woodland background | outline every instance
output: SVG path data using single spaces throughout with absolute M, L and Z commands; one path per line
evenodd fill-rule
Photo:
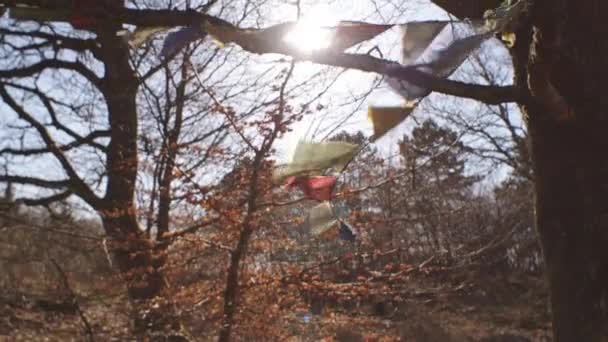
M 0 19 L 0 76 L 3 114 L 0 123 L 0 156 L 4 194 L 0 207 L 0 336 L 9 340 L 129 340 L 141 334 L 143 323 L 174 332 L 169 338 L 207 341 L 227 333 L 233 340 L 442 341 L 548 341 L 551 328 L 543 261 L 534 224 L 532 175 L 527 134 L 517 109 L 510 104 L 488 105 L 441 95 L 427 97 L 405 127 L 364 148 L 340 177 L 333 202 L 347 209 L 348 220 L 357 234 L 355 241 L 344 240 L 336 229 L 321 237 L 311 237 L 304 218 L 314 202 L 271 182 L 272 168 L 284 159 L 285 144 L 306 132 L 307 137 L 365 144 L 370 132 L 361 119 L 369 102 L 383 103 L 382 77 L 295 62 L 282 57 L 248 55 L 232 44 L 221 49 L 207 38 L 191 44 L 169 60 L 158 60 L 163 34 L 123 56 L 135 72 L 136 131 L 122 132 L 134 142 L 131 154 L 138 160 L 130 170 L 111 168 L 116 130 L 129 116 L 113 113 L 112 103 L 130 90 L 124 74 L 111 81 L 99 75 L 109 51 L 96 51 L 89 34 L 66 25 L 11 21 L 5 16 Z M 211 2 L 125 1 L 132 8 L 190 8 L 215 14 L 240 26 L 266 26 L 274 22 L 278 5 L 305 13 L 316 1 L 293 4 L 263 0 L 229 0 Z M 115 239 L 132 247 L 150 244 L 152 262 L 129 266 L 132 273 L 162 274 L 162 284 L 138 294 L 125 278 L 125 264 L 113 257 L 114 218 L 108 214 L 127 189 L 132 189 L 134 210 L 117 218 L 138 228 Z M 492 41 L 475 53 L 454 77 L 490 85 L 506 84 L 513 73 L 500 43 Z M 364 9 L 368 21 L 405 22 L 428 3 L 373 1 Z M 353 89 L 344 88 L 354 79 L 368 77 Z M 132 177 L 135 183 L 111 183 L 122 177 Z M 39 132 L 47 132 L 57 143 L 53 146 Z M 41 70 L 26 66 L 47 63 Z M 67 173 L 67 182 L 56 177 Z

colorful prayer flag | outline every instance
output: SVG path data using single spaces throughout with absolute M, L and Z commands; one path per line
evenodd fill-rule
M 332 169 L 336 172 L 341 172 L 352 159 L 358 150 L 358 145 L 342 142 L 331 142 L 315 143 L 300 141 L 296 147 L 291 163 L 282 167 L 276 168 L 272 178 L 277 182 L 281 183 L 287 178 L 291 176 L 316 175 L 320 175 L 330 169 Z
M 373 125 L 374 133 L 372 140 L 376 140 L 393 128 L 398 125 L 409 116 L 415 107 L 414 106 L 408 107 L 378 107 L 370 106 L 368 109 L 368 116 Z
M 373 38 L 394 26 L 393 24 L 373 24 L 364 22 L 352 21 L 342 21 L 335 27 L 326 28 L 334 32 L 329 47 L 329 48 L 333 50 L 341 52 L 351 47 Z
M 427 21 L 425 22 L 411 22 L 406 24 L 400 25 L 402 35 L 401 40 L 401 64 L 406 65 L 415 63 L 442 30 L 449 23 L 445 21 Z
M 414 22 L 401 25 L 402 33 L 402 40 L 401 63 L 406 66 L 410 66 L 436 77 L 445 78 L 450 76 L 466 59 L 476 49 L 495 32 L 481 29 L 485 26 L 485 22 L 467 23 L 461 22 L 457 23 L 433 21 L 427 22 Z M 424 97 L 429 94 L 430 90 L 403 80 L 388 78 L 386 83 L 407 101 L 411 101 Z M 473 29 L 468 28 L 472 23 Z M 470 36 L 461 37 L 466 34 Z M 482 33 L 474 34 L 481 31 Z
M 288 177 L 285 184 L 288 187 L 298 186 L 303 191 L 307 198 L 319 201 L 327 201 L 331 199 L 332 192 L 338 178 L 333 176 L 317 177 L 311 177 L 303 176 L 301 177 Z
M 450 76 L 468 57 L 471 53 L 480 47 L 482 43 L 493 36 L 493 32 L 486 33 L 482 33 L 456 40 L 447 47 L 436 52 L 429 63 L 425 63 L 430 69 L 432 74 L 438 77 L 445 78 Z
M 150 27 L 145 26 L 141 27 L 138 27 L 132 32 L 127 33 L 124 37 L 132 47 L 138 47 L 147 41 L 150 37 L 159 32 L 165 31 L 169 29 L 168 27 L 159 26 L 157 27 Z
M 340 239 L 347 241 L 351 241 L 351 242 L 356 240 L 357 235 L 353 227 L 347 223 L 341 220 L 340 223 L 339 233 Z
M 196 40 L 204 38 L 206 34 L 202 31 L 200 27 L 196 26 L 189 26 L 176 31 L 172 32 L 167 35 L 164 41 L 161 51 L 160 55 L 165 58 L 168 58 L 174 55 L 190 43 Z
M 335 226 L 338 220 L 336 218 L 331 205 L 330 202 L 326 201 L 310 209 L 308 219 L 308 223 L 310 230 L 312 236 L 318 237 L 329 231 L 333 227 Z
M 410 67 L 439 78 L 447 78 L 466 60 L 471 53 L 480 47 L 483 42 L 492 37 L 498 32 L 510 28 L 516 23 L 519 16 L 525 9 L 525 5 L 520 1 L 513 5 L 500 7 L 494 11 L 488 12 L 484 20 L 456 22 L 440 21 L 434 21 L 412 22 L 401 25 L 402 35 L 401 64 Z M 430 90 L 403 80 L 387 78 L 388 85 L 408 102 L 422 98 L 429 94 Z

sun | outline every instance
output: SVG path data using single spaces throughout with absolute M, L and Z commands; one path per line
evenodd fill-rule
M 302 51 L 313 51 L 327 48 L 331 44 L 332 36 L 333 36 L 330 30 L 324 28 L 313 22 L 306 20 L 301 20 L 296 24 L 295 28 L 284 37 L 285 41 Z
M 285 36 L 284 40 L 301 51 L 306 52 L 311 52 L 324 49 L 329 47 L 332 41 L 333 33 L 329 27 L 334 26 L 340 21 L 330 14 L 331 12 L 324 8 L 318 7 L 309 12 L 297 22 L 294 29 Z

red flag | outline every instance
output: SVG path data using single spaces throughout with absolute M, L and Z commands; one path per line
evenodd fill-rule
M 298 177 L 294 176 L 289 176 L 291 177 L 287 177 L 285 180 L 284 186 L 289 189 L 290 188 L 294 186 L 295 186 L 298 181 Z
M 332 192 L 337 180 L 337 177 L 331 176 L 324 176 L 322 177 L 289 177 L 286 179 L 285 186 L 289 188 L 297 185 L 309 199 L 320 201 L 330 200 Z
M 330 200 L 333 189 L 337 180 L 338 179 L 332 176 L 330 177 L 316 177 L 308 178 L 300 183 L 299 185 L 301 189 L 306 195 L 308 197 L 315 200 L 320 201 Z

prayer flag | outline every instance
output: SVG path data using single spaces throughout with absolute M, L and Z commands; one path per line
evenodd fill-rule
M 292 187 L 296 185 L 300 188 L 309 199 L 320 201 L 327 201 L 331 199 L 332 192 L 337 180 L 337 177 L 330 176 L 320 177 L 308 177 L 304 176 L 302 177 L 288 177 L 285 184 L 288 187 Z
M 342 21 L 335 27 L 326 28 L 334 32 L 333 33 L 329 48 L 336 51 L 343 51 L 351 47 L 373 38 L 394 26 L 393 24 L 373 24 L 364 22 L 352 21 Z
M 311 235 L 317 237 L 322 235 L 328 231 L 336 225 L 337 221 L 330 202 L 326 201 L 310 209 L 308 219 L 308 224 L 310 229 Z
M 370 106 L 368 109 L 368 116 L 373 125 L 374 133 L 372 140 L 376 140 L 393 128 L 398 125 L 409 116 L 415 107 L 414 106 L 408 107 L 378 107 Z
M 160 55 L 165 58 L 168 58 L 174 55 L 190 43 L 198 39 L 204 38 L 206 34 L 198 27 L 193 26 L 189 26 L 176 31 L 172 32 L 167 35 L 164 41 L 162 49 Z
M 401 25 L 400 28 L 402 33 L 401 42 L 401 64 L 406 65 L 416 62 L 437 36 L 449 22 L 443 21 L 428 21 L 426 22 L 413 22 Z
M 125 36 L 125 38 L 132 47 L 138 47 L 147 41 L 150 37 L 159 32 L 164 31 L 169 29 L 168 27 L 164 27 L 160 26 L 156 27 L 150 27 L 145 26 L 141 27 L 137 27 L 133 32 L 128 32 Z
M 512 5 L 504 4 L 495 10 L 487 11 L 483 20 L 455 22 L 443 21 L 434 21 L 412 22 L 401 25 L 402 35 L 401 65 L 413 67 L 418 70 L 440 78 L 447 78 L 466 60 L 471 53 L 480 47 L 482 43 L 499 32 L 507 31 L 505 37 L 509 37 L 509 33 L 513 31 L 521 14 L 527 9 L 524 1 L 519 1 Z M 403 80 L 388 78 L 387 82 L 391 88 L 409 102 L 423 97 L 429 94 L 430 90 Z
M 273 177 L 276 182 L 282 182 L 290 176 L 315 175 L 320 175 L 329 169 L 333 169 L 336 172 L 341 172 L 352 159 L 358 150 L 358 145 L 342 142 L 338 142 L 334 141 L 330 142 L 316 143 L 300 141 L 296 147 L 291 163 L 285 166 L 275 169 Z
M 473 51 L 480 47 L 482 43 L 493 35 L 494 31 L 483 30 L 485 22 L 471 23 L 460 22 L 456 23 L 447 22 L 429 21 L 427 22 L 414 22 L 401 25 L 402 33 L 402 40 L 401 63 L 405 66 L 413 67 L 420 71 L 442 78 L 447 78 L 460 66 Z M 386 83 L 407 101 L 412 101 L 424 97 L 429 94 L 430 90 L 403 80 L 388 78 Z M 472 24 L 473 29 L 469 28 Z
M 357 235 L 353 227 L 347 223 L 343 221 L 340 221 L 340 225 L 339 232 L 340 239 L 347 241 L 355 241 Z

